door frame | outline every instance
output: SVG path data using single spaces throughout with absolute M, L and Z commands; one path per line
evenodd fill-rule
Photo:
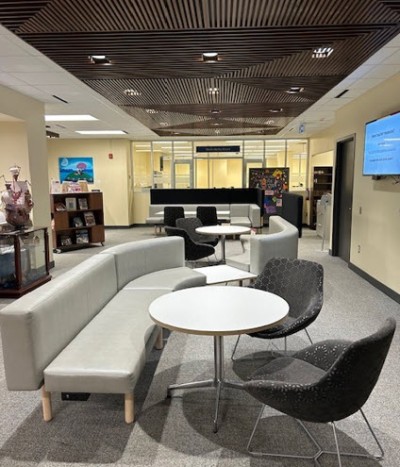
M 351 141 L 354 143 L 354 164 L 355 162 L 356 134 L 354 133 L 340 139 L 336 140 L 334 167 L 335 165 L 334 175 L 333 205 L 332 226 L 332 241 L 331 256 L 339 256 L 339 243 L 340 221 L 340 211 L 338 203 L 339 195 L 341 188 L 342 181 L 340 176 L 343 168 L 343 153 L 342 148 L 344 143 Z M 352 198 L 353 200 L 354 182 L 354 173 L 353 171 Z

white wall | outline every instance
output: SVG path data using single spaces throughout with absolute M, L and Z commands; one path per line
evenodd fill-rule
M 400 110 L 400 74 L 376 87 L 338 111 L 336 115 L 336 124 L 327 131 L 313 137 L 310 142 L 311 154 L 334 150 L 336 145 L 336 141 L 355 133 L 355 157 L 352 220 L 352 230 L 350 262 L 371 276 L 397 293 L 400 293 L 400 184 L 395 182 L 393 178 L 376 181 L 362 175 L 363 150 L 364 142 L 364 127 L 366 122 Z

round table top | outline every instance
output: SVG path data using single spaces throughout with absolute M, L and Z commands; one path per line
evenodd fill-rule
M 252 288 L 233 286 L 207 286 L 190 288 L 170 293 L 157 298 L 150 305 L 149 312 L 152 319 L 162 327 L 191 334 L 208 335 L 232 335 L 259 331 L 276 325 L 283 321 L 288 314 L 289 306 L 285 300 L 275 294 Z
M 248 227 L 228 224 L 224 224 L 220 225 L 204 226 L 196 228 L 196 232 L 207 235 L 238 235 L 250 232 L 252 230 Z

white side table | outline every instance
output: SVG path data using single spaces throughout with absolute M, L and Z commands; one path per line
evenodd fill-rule
M 206 284 L 209 285 L 239 281 L 240 285 L 242 285 L 243 281 L 247 279 L 249 280 L 253 279 L 257 277 L 257 275 L 234 267 L 224 264 L 219 265 L 198 268 L 194 268 L 194 270 L 206 276 Z

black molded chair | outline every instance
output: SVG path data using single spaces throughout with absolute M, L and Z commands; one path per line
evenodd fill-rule
M 341 467 L 341 454 L 371 458 L 371 454 L 340 453 L 335 424 L 334 422 L 348 417 L 359 410 L 380 450 L 380 455 L 374 457 L 379 459 L 383 458 L 384 452 L 362 409 L 377 382 L 389 350 L 396 326 L 395 318 L 389 318 L 378 331 L 362 339 L 353 342 L 341 340 L 328 340 L 314 344 L 296 353 L 291 357 L 280 357 L 274 359 L 254 373 L 249 382 L 244 383 L 244 389 L 250 394 L 264 404 L 250 437 L 247 448 L 251 454 L 281 457 L 294 457 L 312 459 L 319 466 L 318 459 L 323 453 L 336 454 Z M 266 404 L 267 405 L 297 420 L 318 450 L 314 456 L 298 456 L 260 452 L 251 450 L 251 443 Z M 325 451 L 301 421 L 320 423 L 332 423 L 336 447 L 336 451 Z
M 200 234 L 196 232 L 196 228 L 200 227 L 203 225 L 199 218 L 193 217 L 186 218 L 181 218 L 176 220 L 176 227 L 181 228 L 187 231 L 193 241 L 208 244 L 214 246 L 218 244 L 219 239 L 216 237 L 205 235 Z
M 215 225 L 219 224 L 218 223 L 217 210 L 215 206 L 198 206 L 196 210 L 196 217 L 200 219 L 200 220 L 204 226 Z
M 164 226 L 168 226 L 175 227 L 176 225 L 176 220 L 180 218 L 185 218 L 184 209 L 182 206 L 167 206 L 165 207 L 164 208 Z
M 183 229 L 178 228 L 174 227 L 166 227 L 165 230 L 168 236 L 179 236 L 183 238 L 185 243 L 185 260 L 190 261 L 195 261 L 215 254 L 215 250 L 213 246 L 193 241 L 187 232 Z
M 306 260 L 299 259 L 279 258 L 273 258 L 267 262 L 263 270 L 250 287 L 270 292 L 280 296 L 288 302 L 289 306 L 289 312 L 288 316 L 284 322 L 278 326 L 254 333 L 249 334 L 250 336 L 265 339 L 285 338 L 285 353 L 287 349 L 287 337 L 301 330 L 305 331 L 312 345 L 311 338 L 306 328 L 316 319 L 321 310 L 323 303 L 323 267 L 318 263 Z M 232 354 L 233 359 L 240 339 L 239 335 Z

